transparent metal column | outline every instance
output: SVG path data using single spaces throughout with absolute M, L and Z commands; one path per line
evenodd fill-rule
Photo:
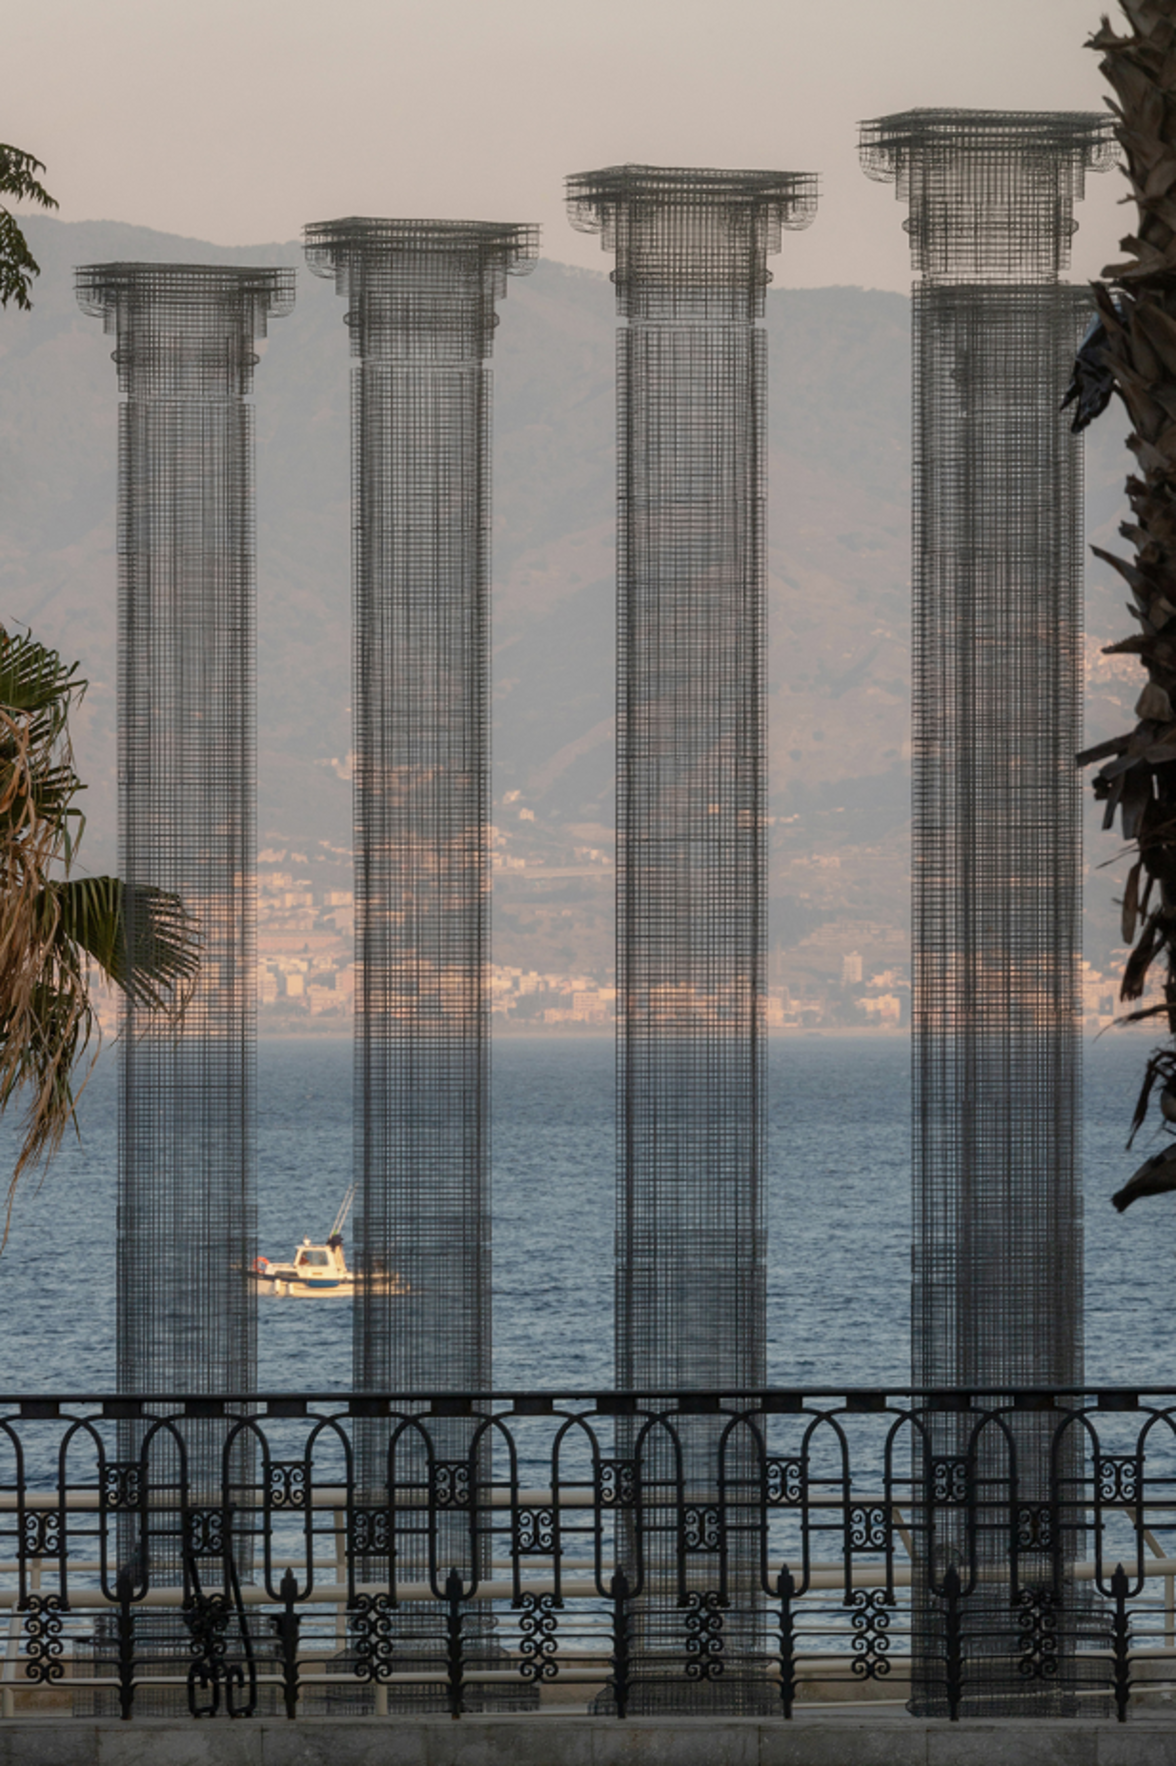
M 375 1393 L 477 1393 L 491 1386 L 488 1012 L 489 912 L 489 636 L 490 374 L 485 365 L 507 276 L 531 269 L 538 248 L 535 228 L 491 223 L 352 218 L 307 227 L 307 261 L 346 297 L 353 355 L 354 682 L 356 951 L 355 1142 L 357 1284 L 353 1336 L 355 1389 Z M 420 1443 L 406 1438 L 395 1469 L 398 1483 L 415 1479 L 423 1497 L 467 1478 L 474 1422 L 455 1418 L 431 1425 L 442 1467 L 430 1467 Z M 435 1626 L 415 1632 L 410 1613 L 398 1623 L 401 1673 L 414 1662 L 432 1673 L 444 1666 L 444 1638 Z M 359 1426 L 359 1471 L 372 1502 L 383 1500 L 387 1431 Z M 467 1517 L 457 1505 L 439 1547 L 450 1568 L 471 1569 Z M 437 1685 L 401 1685 L 387 1697 L 417 1710 L 446 1708 Z M 490 1621 L 484 1614 L 476 1632 L 492 1650 Z
M 1081 805 L 1074 756 L 1081 745 L 1082 539 L 1081 449 L 1059 409 L 1090 303 L 1085 291 L 1061 284 L 1085 173 L 1109 163 L 1109 120 L 1092 114 L 923 111 L 864 124 L 863 166 L 909 202 L 914 291 L 913 724 L 913 1381 L 919 1388 L 1069 1386 L 1082 1382 L 1081 1061 L 1078 972 L 1081 943 Z M 1018 1588 L 1003 1573 L 968 1601 L 969 1714 L 1070 1711 L 1080 1678 L 1076 1605 L 1063 1571 L 1077 1551 L 1077 1519 L 1044 1518 L 1053 1420 L 1017 1415 L 1005 1441 L 994 1430 L 970 1477 L 1016 1457 L 1026 1545 Z M 926 1584 L 915 1646 L 917 1703 L 928 1713 L 945 1709 L 938 1608 Z M 960 1516 L 940 1513 L 934 1573 L 971 1552 Z M 978 1541 L 979 1565 L 1007 1563 L 1007 1539 Z M 953 1458 L 951 1418 L 939 1422 L 932 1456 Z M 1056 1631 L 1057 1650 L 1036 1648 Z
M 130 889 L 153 885 L 177 893 L 197 923 L 202 946 L 199 985 L 180 1029 L 127 1001 L 122 1020 L 117 1297 L 119 1386 L 127 1394 L 250 1392 L 256 1376 L 256 1313 L 249 1273 L 255 1252 L 254 1093 L 255 1043 L 255 649 L 252 410 L 243 397 L 252 388 L 255 338 L 293 305 L 293 270 L 112 263 L 78 271 L 78 299 L 115 337 L 119 387 L 119 790 L 122 877 Z
M 121 1393 L 164 1397 L 161 1414 L 174 1408 L 174 1395 L 248 1394 L 256 1385 L 256 1299 L 250 1273 L 256 1250 L 255 1149 L 255 615 L 252 384 L 255 339 L 294 304 L 293 270 L 125 263 L 78 270 L 78 301 L 115 336 L 120 391 L 118 500 L 119 656 L 118 750 L 121 874 L 127 889 L 130 958 L 141 945 L 134 926 L 137 891 L 154 887 L 177 893 L 196 925 L 201 945 L 199 977 L 181 1026 L 124 995 L 121 1024 L 117 1260 L 117 1378 Z M 143 1534 L 133 1512 L 119 1519 L 120 1554 L 133 1582 L 148 1563 L 155 1582 L 189 1583 L 195 1513 L 220 1515 L 227 1500 L 241 1518 L 225 1552 L 200 1566 L 210 1589 L 251 1573 L 253 1451 L 241 1437 L 225 1466 L 226 1422 L 212 1415 L 187 1424 L 184 1462 L 172 1437 L 140 1421 L 123 1421 L 112 1478 L 138 1482 L 129 1464 L 145 1454 L 150 1477 L 172 1496 L 153 1503 Z M 136 1619 L 145 1712 L 170 1717 L 187 1711 L 185 1677 L 199 1601 L 185 1623 L 149 1613 Z M 118 1652 L 113 1624 L 98 1623 L 93 1638 L 95 1671 L 113 1674 Z M 226 1629 L 226 1648 L 241 1649 L 235 1615 Z M 96 1714 L 113 1714 L 113 1694 L 98 1693 Z
M 769 256 L 780 249 L 781 229 L 808 226 L 815 210 L 816 180 L 809 174 L 623 166 L 568 179 L 571 219 L 615 254 L 618 313 L 618 466 L 617 833 L 618 1113 L 616 1379 L 621 1389 L 754 1388 L 763 1384 L 765 1348 L 764 1107 L 764 573 L 766 336 L 761 327 Z M 685 1693 L 658 1687 L 658 1655 L 679 1651 L 683 1618 L 665 1592 L 642 1609 L 636 1709 L 659 1709 Z M 696 1687 L 699 1709 L 752 1709 L 764 1687 L 754 1674 L 755 1638 L 730 1639 L 723 1674 Z M 696 1498 L 715 1500 L 719 1430 L 701 1420 L 683 1427 L 684 1475 Z M 646 1480 L 670 1480 L 672 1455 L 651 1445 Z M 713 1560 L 700 1551 L 693 1584 L 702 1595 L 715 1594 Z M 732 1491 L 747 1473 L 745 1441 L 731 1446 Z M 670 1532 L 654 1580 L 670 1575 Z
M 308 262 L 346 297 L 353 355 L 355 682 L 356 1067 L 357 1287 L 353 1376 L 360 1391 L 485 1391 L 491 1378 L 486 965 L 489 957 L 488 769 L 489 372 L 485 366 L 507 273 L 530 269 L 538 246 L 534 228 L 486 223 L 349 219 L 306 228 Z

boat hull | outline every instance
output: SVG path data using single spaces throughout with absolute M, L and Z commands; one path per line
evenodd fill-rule
M 351 1298 L 354 1294 L 357 1283 L 351 1273 L 344 1277 L 307 1280 L 295 1274 L 286 1274 L 272 1267 L 267 1271 L 252 1271 L 251 1277 L 259 1294 L 285 1298 Z M 409 1283 L 395 1275 L 390 1281 L 376 1286 L 376 1290 L 398 1296 L 410 1293 Z
M 306 1280 L 296 1276 L 285 1276 L 280 1274 L 252 1272 L 252 1278 L 259 1294 L 293 1298 L 349 1298 L 354 1294 L 355 1284 L 353 1277 L 316 1280 Z

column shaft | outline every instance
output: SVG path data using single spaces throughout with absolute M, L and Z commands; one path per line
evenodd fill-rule
M 1074 756 L 1081 744 L 1082 564 L 1081 445 L 1057 411 L 1089 305 L 1084 291 L 1049 284 L 1011 287 L 928 286 L 915 294 L 914 710 L 913 1379 L 921 1387 L 1081 1383 L 1082 1372 L 1081 1093 L 1078 968 L 1081 945 L 1081 799 Z
M 669 1394 L 681 1388 L 729 1391 L 762 1386 L 765 1376 L 764 1086 L 765 806 L 763 689 L 766 339 L 757 324 L 782 227 L 807 225 L 815 205 L 815 181 L 807 175 L 622 166 L 569 179 L 573 220 L 615 250 L 618 309 L 627 322 L 618 335 L 618 585 L 617 824 L 618 1132 L 616 1287 L 617 1386 Z M 616 1446 L 644 1489 L 644 1539 L 624 1536 L 630 1575 L 646 1579 L 631 1619 L 632 1711 L 755 1712 L 774 1708 L 754 1549 L 742 1506 L 759 1483 L 751 1435 L 702 1414 L 663 1430 L 621 1423 Z M 693 1653 L 705 1623 L 725 1653 L 721 1677 L 708 1662 L 692 1685 L 681 1684 L 675 1652 Z M 725 1530 L 723 1569 L 690 1529 Z
M 256 1379 L 256 1321 L 250 1270 L 255 1248 L 255 875 L 253 460 L 252 414 L 243 396 L 251 387 L 254 337 L 293 303 L 292 271 L 131 264 L 98 266 L 78 272 L 79 299 L 117 335 L 116 361 L 123 393 L 119 429 L 119 792 L 122 877 L 129 891 L 128 945 L 134 959 L 136 892 L 154 887 L 176 892 L 198 927 L 202 957 L 196 991 L 180 1028 L 129 996 L 124 1001 L 121 1040 L 117 1298 L 119 1387 L 130 1394 L 248 1392 Z
M 485 366 L 507 273 L 530 269 L 537 241 L 533 228 L 489 224 L 354 219 L 312 225 L 306 231 L 308 261 L 347 297 L 353 354 L 354 788 L 356 917 L 355 1146 L 357 1286 L 353 1332 L 354 1382 L 358 1391 L 398 1394 L 486 1392 L 491 1383 L 488 995 L 489 927 L 489 630 L 490 374 Z M 400 1548 L 396 1576 L 429 1575 L 425 1511 L 488 1475 L 488 1453 L 472 1446 L 477 1422 L 460 1416 L 430 1424 L 431 1455 L 411 1432 L 400 1439 L 392 1475 L 423 1492 L 421 1541 Z M 439 1573 L 485 1571 L 486 1541 L 470 1541 L 468 1510 L 455 1504 L 436 1529 Z M 436 1674 L 447 1661 L 442 1626 L 407 1614 L 396 1620 L 400 1664 Z M 367 1502 L 383 1503 L 389 1476 L 386 1426 L 358 1426 L 357 1468 Z M 465 1631 L 475 1661 L 493 1658 L 493 1619 L 481 1608 L 466 1612 Z M 390 1693 L 398 1709 L 443 1711 L 445 1693 L 429 1682 Z M 391 1565 L 375 1551 L 365 1563 L 368 1580 L 386 1577 Z
M 356 1088 L 359 1285 L 354 1334 L 354 1378 L 358 1390 L 484 1390 L 491 1380 L 486 961 L 489 957 L 488 788 L 488 375 L 480 364 L 418 367 L 366 360 L 354 375 L 356 550 L 355 616 Z
M 766 338 L 750 325 L 633 323 L 618 336 L 619 523 L 618 654 L 618 1052 L 620 1144 L 616 1365 L 618 1386 L 659 1390 L 757 1387 L 764 1381 L 765 1230 L 762 1182 L 764 921 L 764 505 L 763 438 Z
M 354 1326 L 354 1376 L 357 1389 L 382 1392 L 486 1390 L 491 1380 L 487 964 L 489 957 L 489 373 L 484 365 L 507 272 L 529 268 L 536 244 L 532 229 L 493 224 L 352 219 L 313 225 L 306 232 L 309 264 L 348 297 L 352 348 L 359 359 L 353 379 L 354 653 L 356 951 L 355 1140 L 357 1289 Z
M 909 199 L 912 260 L 923 278 L 914 295 L 913 725 L 913 1139 L 912 1382 L 923 1390 L 1069 1385 L 1082 1381 L 1081 1082 L 1078 969 L 1081 946 L 1081 812 L 1074 757 L 1081 740 L 1081 451 L 1059 410 L 1087 302 L 1061 283 L 1085 171 L 1105 162 L 1106 121 L 1082 114 L 917 111 L 863 125 L 864 166 Z M 935 1414 L 915 1451 L 916 1549 L 912 1650 L 915 1705 L 929 1715 L 947 1712 L 941 1576 L 954 1560 L 968 1590 L 964 1614 L 965 1715 L 1073 1713 L 1083 1671 L 1076 1645 L 1091 1617 L 1069 1571 L 1082 1545 L 1081 1505 L 1065 1515 L 1053 1505 L 1077 1471 L 1082 1451 L 1076 1435 L 1054 1452 L 1054 1418 L 1021 1411 L 976 1442 L 965 1414 Z M 948 1494 L 944 1466 L 984 1509 L 978 1529 Z M 1012 1540 L 1022 1547 L 1011 1579 Z
M 764 424 L 766 340 L 761 329 L 768 256 L 779 250 L 781 228 L 807 226 L 815 208 L 815 179 L 803 174 L 622 166 L 574 176 L 567 182 L 573 222 L 615 252 L 618 309 L 628 323 L 618 333 L 618 576 L 617 821 L 618 1126 L 616 1363 L 618 1386 L 659 1389 L 755 1386 L 762 1382 L 764 1354 L 763 1064 L 764 908 Z

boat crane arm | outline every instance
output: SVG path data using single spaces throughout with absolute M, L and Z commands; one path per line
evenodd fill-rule
M 356 1185 L 354 1181 L 348 1187 L 331 1229 L 331 1237 L 341 1233 L 352 1208 L 356 1192 Z

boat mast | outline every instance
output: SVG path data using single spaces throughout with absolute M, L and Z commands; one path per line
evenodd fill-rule
M 342 1233 L 344 1225 L 351 1211 L 354 1202 L 356 1191 L 356 1185 L 354 1181 L 348 1187 L 331 1229 L 329 1237 L 333 1237 Z

